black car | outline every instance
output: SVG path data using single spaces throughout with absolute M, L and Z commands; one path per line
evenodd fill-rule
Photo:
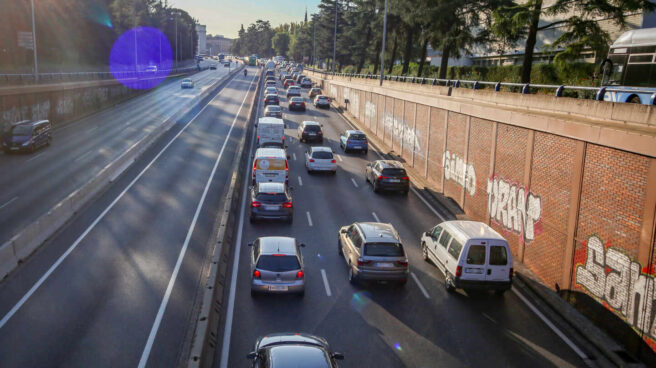
M 303 98 L 301 97 L 293 97 L 289 100 L 289 104 L 288 109 L 291 111 L 297 110 L 302 111 L 306 111 L 306 106 Z
M 276 105 L 267 105 L 265 109 L 264 116 L 267 117 L 271 117 L 282 118 L 282 110 L 280 106 Z
M 410 181 L 406 171 L 400 162 L 392 160 L 377 160 L 366 165 L 365 172 L 365 177 L 366 181 L 372 184 L 374 192 L 378 193 L 382 190 L 396 191 L 400 191 L 407 195 L 410 188 Z
M 318 142 L 323 142 L 323 134 L 320 123 L 312 121 L 303 121 L 300 125 L 298 129 L 298 135 L 299 141 L 304 142 L 311 142 L 313 141 Z
M 278 96 L 277 95 L 269 94 L 265 96 L 264 100 L 264 104 L 265 106 L 270 105 L 279 105 L 280 101 Z
M 336 360 L 343 360 L 344 356 L 340 353 L 336 352 L 331 352 L 329 345 L 326 340 L 320 337 L 304 333 L 274 333 L 260 338 L 256 341 L 254 351 L 248 354 L 247 358 L 252 360 L 252 367 L 283 368 L 291 367 L 306 368 L 338 368 Z
M 288 223 L 292 223 L 293 219 L 293 211 L 292 198 L 288 189 L 284 183 L 270 182 L 262 182 L 253 187 L 251 191 L 251 199 L 250 222 L 252 223 L 260 219 L 273 219 L 284 220 Z
M 32 121 L 25 120 L 17 123 L 12 124 L 9 131 L 4 134 L 2 144 L 2 148 L 5 153 L 24 151 L 33 152 L 40 147 L 50 145 L 52 140 L 51 129 L 51 125 L 48 120 Z
M 275 83 L 275 76 L 271 75 L 267 75 L 266 77 L 266 81 L 274 81 Z

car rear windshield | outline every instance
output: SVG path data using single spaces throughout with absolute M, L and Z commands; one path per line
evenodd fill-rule
M 407 176 L 406 172 L 404 169 L 394 168 L 387 168 L 382 170 L 382 175 L 387 176 L 400 176 L 404 177 Z
M 312 158 L 319 159 L 331 159 L 333 158 L 333 154 L 331 152 L 325 151 L 316 151 L 312 153 Z
M 366 136 L 363 134 L 351 134 L 349 137 L 349 139 L 354 140 L 366 140 Z
M 490 249 L 490 259 L 489 264 L 492 265 L 507 265 L 508 261 L 506 247 L 502 246 L 491 246 Z
M 269 202 L 285 202 L 287 201 L 287 197 L 285 193 L 258 193 L 256 197 L 258 201 Z
M 319 96 L 318 99 L 321 100 L 326 100 L 329 98 L 325 96 Z
M 295 270 L 300 269 L 300 265 L 296 256 L 282 255 L 283 256 L 271 255 L 262 255 L 259 259 L 256 267 L 262 270 L 274 272 L 280 272 L 291 271 Z
M 278 112 L 280 111 L 280 107 L 276 106 L 270 106 L 266 109 L 268 109 L 268 111 L 273 112 Z
M 295 102 L 303 102 L 303 98 L 301 97 L 294 97 L 290 99 L 292 100 L 290 101 Z
M 366 243 L 364 250 L 364 256 L 380 256 L 399 257 L 404 256 L 403 246 L 399 243 Z
M 321 130 L 321 127 L 317 125 L 306 125 L 304 128 L 305 131 L 316 132 Z
M 467 263 L 473 265 L 485 265 L 486 249 L 485 245 L 470 245 L 467 256 Z

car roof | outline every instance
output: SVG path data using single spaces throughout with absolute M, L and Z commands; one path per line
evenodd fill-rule
M 359 130 L 346 130 L 346 132 L 348 135 L 355 134 L 362 134 L 364 135 L 365 133 Z
M 299 96 L 293 96 L 290 100 L 294 101 L 303 100 L 303 97 Z
M 269 98 L 269 97 L 273 98 L 277 98 L 279 97 L 275 94 L 267 94 L 266 93 L 265 98 Z
M 507 241 L 501 235 L 485 223 L 475 221 L 455 220 L 453 221 L 445 221 L 440 224 L 443 228 L 451 230 L 461 240 L 465 241 L 469 239 L 493 239 Z
M 317 95 L 317 98 L 328 98 L 328 96 L 324 95 Z
M 267 347 L 269 358 L 271 362 L 276 362 L 270 366 L 272 367 L 319 368 L 329 368 L 332 366 L 329 360 L 330 359 L 326 350 L 321 346 L 306 344 L 286 343 Z
M 183 81 L 191 81 L 191 78 L 184 78 Z
M 23 121 L 19 121 L 11 124 L 12 127 L 20 125 L 26 125 L 32 122 L 29 120 L 21 120 Z
M 323 338 L 305 333 L 274 333 L 259 338 L 256 345 L 258 349 L 273 345 L 289 343 L 303 344 L 307 344 L 321 346 L 327 349 L 328 345 L 327 341 Z
M 322 89 L 318 87 L 314 87 L 310 90 L 320 90 Z
M 267 105 L 265 109 L 267 110 L 276 109 L 280 110 L 281 109 L 280 106 L 276 105 Z
M 260 193 L 284 193 L 285 191 L 285 185 L 284 183 L 274 182 L 259 182 L 258 185 L 257 192 Z
M 275 158 L 286 159 L 286 157 L 285 150 L 281 148 L 266 147 L 264 148 L 259 148 L 256 150 L 255 157 L 258 158 Z
M 394 160 L 376 160 L 376 162 L 380 163 L 383 169 L 388 168 L 398 168 L 402 169 L 404 168 L 402 163 L 398 161 Z
M 324 146 L 310 146 L 310 150 L 314 152 L 322 152 L 320 151 L 327 152 L 331 152 L 332 154 L 332 150 L 330 147 Z
M 258 123 L 261 124 L 270 124 L 283 125 L 284 127 L 284 123 L 283 119 L 272 117 L 261 117 L 263 118 L 259 118 Z
M 397 232 L 391 224 L 382 223 L 376 222 L 360 222 L 356 224 L 360 229 L 365 237 L 365 241 L 370 241 L 374 240 L 382 242 L 399 242 L 400 240 Z
M 318 122 L 314 121 L 303 121 L 302 124 L 305 125 L 315 125 L 320 126 L 322 125 Z
M 296 86 L 290 86 L 289 89 L 302 89 L 300 87 Z
M 269 255 L 274 254 L 297 255 L 296 246 L 296 242 L 295 238 L 279 236 L 271 236 L 269 237 L 259 237 L 260 253 L 261 254 Z
M 49 120 L 38 120 L 34 121 L 26 120 L 21 120 L 23 121 L 16 122 L 11 124 L 11 127 L 13 127 L 21 125 L 28 125 L 33 127 L 41 124 L 48 123 L 49 123 Z

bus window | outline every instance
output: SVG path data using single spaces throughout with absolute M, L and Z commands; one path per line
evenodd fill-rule
M 646 63 L 644 64 L 627 64 L 626 72 L 623 85 L 627 86 L 636 87 L 646 87 L 650 85 L 649 77 L 653 64 Z
M 609 55 L 609 58 L 612 63 L 612 68 L 609 73 L 608 78 L 604 83 L 604 85 L 621 85 L 623 80 L 623 76 L 625 68 L 625 65 L 627 57 L 626 55 Z

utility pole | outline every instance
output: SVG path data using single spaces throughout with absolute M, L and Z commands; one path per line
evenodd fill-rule
M 134 46 L 135 68 L 135 72 L 138 72 L 138 59 L 137 38 L 137 19 L 136 4 L 137 0 L 133 0 L 133 5 L 134 31 Z
M 332 69 L 333 74 L 335 71 L 336 48 L 336 42 L 337 22 L 337 16 L 338 4 L 338 0 L 335 0 L 335 10 L 334 29 L 334 41 L 333 52 Z
M 173 13 L 175 17 L 174 20 L 175 18 L 175 68 L 179 67 L 178 66 L 178 31 L 177 18 L 179 14 L 180 13 L 177 12 Z
M 313 53 L 312 64 L 315 68 L 316 66 L 316 18 L 313 14 Z
M 385 0 L 384 11 L 384 17 L 383 34 L 382 43 L 381 60 L 380 81 L 380 86 L 382 86 L 384 77 L 385 59 L 385 51 L 386 35 L 387 13 L 387 0 Z M 395 61 L 391 60 L 392 64 Z
M 37 46 L 36 32 L 35 25 L 35 19 L 34 0 L 31 0 L 31 5 L 32 27 L 33 55 L 34 61 L 34 74 L 35 82 L 38 82 L 39 78 L 38 69 Z

